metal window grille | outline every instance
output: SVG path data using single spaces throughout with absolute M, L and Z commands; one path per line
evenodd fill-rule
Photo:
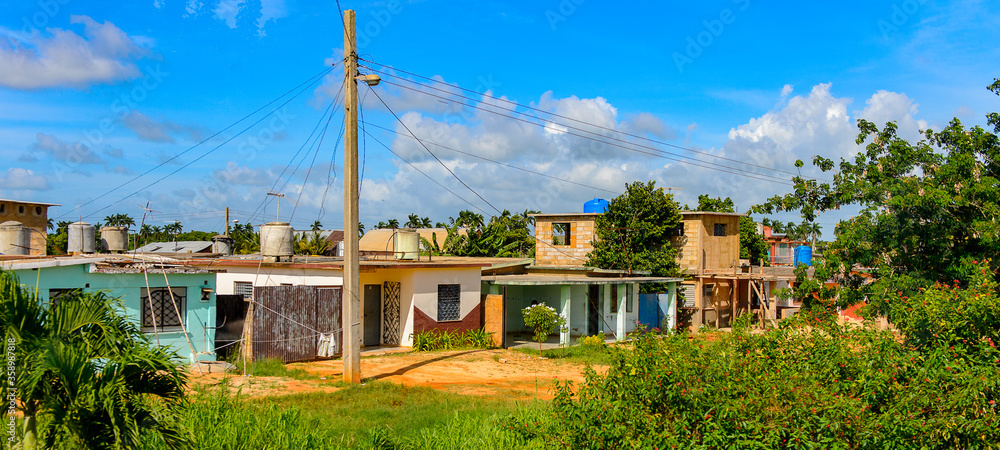
M 458 284 L 443 284 L 438 286 L 438 310 L 437 319 L 439 322 L 446 321 L 456 321 L 461 319 L 460 315 L 461 297 L 461 286 Z
M 182 323 L 183 317 L 177 315 L 177 311 L 180 311 L 182 315 L 185 310 L 186 294 L 186 288 L 177 288 L 173 289 L 173 301 L 172 303 L 170 290 L 166 288 L 152 288 L 147 292 L 145 288 L 141 297 L 142 309 L 142 326 L 152 328 L 154 325 L 154 317 L 157 330 L 167 327 L 179 327 Z M 176 302 L 176 310 L 175 308 L 173 302 Z
M 718 223 L 714 225 L 714 236 L 726 236 L 726 224 L 722 224 Z
M 696 307 L 696 290 L 695 286 L 691 285 L 681 286 L 681 293 L 684 297 L 683 300 L 682 307 L 688 308 L 692 308 Z
M 251 282 L 238 282 L 234 282 L 234 294 L 243 296 L 244 299 L 248 299 L 252 297 L 253 291 L 253 286 Z

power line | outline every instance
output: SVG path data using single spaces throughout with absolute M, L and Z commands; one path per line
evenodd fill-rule
M 459 195 L 429 175 L 418 168 L 393 150 L 388 146 L 369 133 L 370 138 L 371 136 L 375 142 L 379 144 L 398 158 L 415 170 L 454 196 L 483 213 L 487 214 L 489 213 L 470 201 Z
M 546 174 L 523 167 L 510 164 L 453 148 L 437 143 L 425 140 L 426 143 L 441 148 L 489 162 L 536 175 L 548 178 L 562 182 L 579 186 L 591 189 L 598 190 L 617 195 L 619 192 L 569 180 Z M 373 123 L 370 126 L 404 137 L 412 139 L 410 136 L 388 128 L 377 125 Z
M 86 206 L 91 204 L 116 191 L 149 174 L 155 170 L 175 160 L 181 156 L 209 141 L 276 102 L 290 93 L 298 89 L 311 81 L 314 83 L 317 77 L 321 78 L 334 69 L 336 64 L 334 66 L 326 69 L 312 76 L 305 81 L 294 87 L 267 103 L 212 135 L 174 156 L 164 161 L 143 173 L 92 199 L 55 218 L 60 219 Z
M 472 90 L 455 85 L 451 85 L 443 81 L 421 75 L 367 59 L 361 60 L 408 75 L 435 83 L 442 84 L 463 91 L 515 106 L 508 111 L 515 112 L 514 108 L 519 107 L 604 130 L 641 140 L 697 154 L 771 171 L 797 176 L 798 173 L 751 163 L 744 161 L 669 143 L 635 134 L 591 123 L 563 115 L 498 97 L 485 93 Z M 432 89 L 475 101 L 479 100 L 416 82 L 385 71 L 365 66 L 370 70 Z M 383 80 L 388 83 L 399 86 L 398 84 Z
M 755 179 L 779 184 L 792 185 L 790 181 L 768 175 L 756 173 L 747 173 L 741 169 L 696 159 L 689 156 L 679 155 L 652 147 L 645 146 L 607 136 L 577 127 L 554 122 L 550 123 L 604 138 L 598 139 L 594 137 L 568 131 L 561 131 L 562 133 L 593 141 L 599 143 L 655 157 L 676 161 L 681 163 Z M 467 105 L 460 101 L 462 105 L 477 109 L 481 111 L 533 125 L 546 127 L 546 124 L 534 122 L 517 116 L 505 114 L 485 108 L 480 105 Z M 385 83 L 433 97 L 454 102 L 454 99 L 449 98 L 426 92 L 414 88 L 383 80 Z M 607 141 L 603 139 L 621 142 L 630 146 Z M 653 150 L 652 152 L 639 149 L 632 146 Z
M 322 78 L 317 78 L 297 93 L 250 125 L 212 149 L 170 173 L 147 185 L 124 197 L 114 204 L 119 203 L 157 184 L 167 178 L 185 169 L 191 165 L 209 155 L 246 132 L 289 103 L 307 90 Z M 112 204 L 98 210 L 90 215 L 96 214 L 112 206 Z
M 309 178 L 311 174 L 311 171 L 315 164 L 316 159 L 319 153 L 330 122 L 333 116 L 332 112 L 327 119 L 327 121 L 322 133 L 319 138 L 319 141 L 316 147 L 312 161 L 308 169 L 297 199 L 291 215 L 290 214 L 289 221 L 293 218 L 306 187 Z
M 458 181 L 469 190 L 498 213 L 502 213 L 499 209 L 474 190 L 460 178 L 449 168 L 418 138 L 392 109 L 388 105 L 375 90 L 371 90 L 379 100 L 396 119 L 421 145 L 428 153 Z

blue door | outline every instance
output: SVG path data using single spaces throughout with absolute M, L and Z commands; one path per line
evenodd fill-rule
M 648 327 L 649 328 L 656 328 L 660 327 L 660 322 L 661 316 L 656 294 L 640 294 L 639 299 L 639 323 Z

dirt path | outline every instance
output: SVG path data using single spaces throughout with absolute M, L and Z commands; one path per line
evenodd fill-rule
M 584 378 L 584 365 L 560 360 L 540 359 L 510 350 L 470 350 L 464 351 L 416 353 L 404 353 L 362 358 L 361 369 L 364 380 L 380 380 L 411 386 L 423 386 L 464 395 L 551 399 L 555 380 L 581 382 Z M 333 392 L 339 388 L 334 384 L 342 379 L 342 361 L 335 360 L 287 364 L 289 370 L 302 369 L 312 376 L 307 379 L 293 379 L 281 377 L 244 377 L 237 375 L 209 374 L 192 376 L 194 385 L 209 386 L 221 384 L 225 377 L 230 386 L 241 388 L 244 394 L 253 396 L 284 395 L 302 392 Z M 594 367 L 600 372 L 603 367 Z

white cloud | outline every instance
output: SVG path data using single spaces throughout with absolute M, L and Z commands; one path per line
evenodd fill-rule
M 50 134 L 42 133 L 36 134 L 36 142 L 30 147 L 35 151 L 49 156 L 56 161 L 67 163 L 75 165 L 82 164 L 103 164 L 105 161 L 92 149 L 88 146 L 80 142 L 71 144 L 63 141 Z
M 132 111 L 121 119 L 125 127 L 135 132 L 138 137 L 143 140 L 155 142 L 175 143 L 174 135 L 185 135 L 187 140 L 194 142 L 202 141 L 202 137 L 206 130 L 201 127 L 186 125 L 181 125 L 169 120 L 156 120 L 137 111 Z
M 71 16 L 71 23 L 84 25 L 84 36 L 68 30 L 50 28 L 44 33 L 35 33 L 29 36 L 18 36 L 14 33 L 0 33 L 0 61 L 5 61 L 0 67 L 0 85 L 17 89 L 34 89 L 65 86 L 81 88 L 96 84 L 111 83 L 137 78 L 142 74 L 135 62 L 152 54 L 144 38 L 129 35 L 110 22 L 99 23 L 86 16 Z
M 19 190 L 46 190 L 50 189 L 49 183 L 45 177 L 40 175 L 36 175 L 32 170 L 13 167 L 8 170 L 6 175 L 0 178 L 0 184 L 4 189 Z
M 625 129 L 632 133 L 644 134 L 648 134 L 660 139 L 671 140 L 677 138 L 677 132 L 674 128 L 669 126 L 653 114 L 647 112 L 643 112 L 632 116 L 627 121 L 622 124 Z
M 198 15 L 204 5 L 203 2 L 196 0 L 189 0 L 185 6 L 185 17 L 193 17 Z
M 226 23 L 227 26 L 231 29 L 237 28 L 236 19 L 241 10 L 246 2 L 245 0 L 221 0 L 217 6 L 213 11 L 216 18 Z

